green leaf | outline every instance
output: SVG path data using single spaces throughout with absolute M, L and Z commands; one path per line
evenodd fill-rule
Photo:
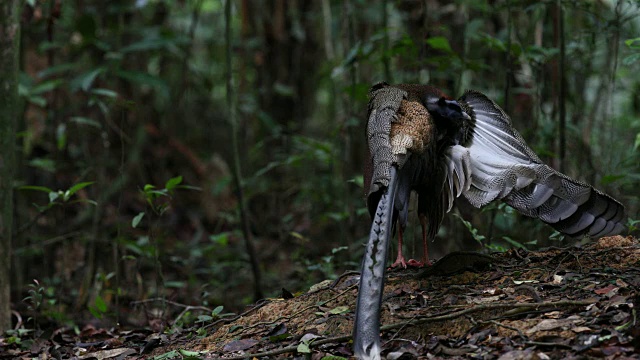
M 78 76 L 71 81 L 71 87 L 72 91 L 76 91 L 79 89 L 86 91 L 90 89 L 97 76 L 106 71 L 104 67 L 100 67 L 90 71 L 82 74 Z
M 68 190 L 69 196 L 73 195 L 79 191 L 80 190 L 88 186 L 93 184 L 95 182 L 82 182 L 74 185 Z
M 60 196 L 60 192 L 50 192 L 49 195 L 49 201 L 50 203 L 54 203 L 59 197 Z
M 95 305 L 98 310 L 102 313 L 105 313 L 107 310 L 107 305 L 106 303 L 101 296 L 98 295 L 95 300 Z
M 145 215 L 145 213 L 143 212 L 141 212 L 133 218 L 132 223 L 132 227 L 135 228 L 139 225 L 140 221 L 142 220 Z
M 447 52 L 447 53 L 451 53 L 453 52 L 450 46 L 448 39 L 445 37 L 439 36 L 435 36 L 437 37 L 432 37 L 426 40 L 426 43 L 431 47 L 437 50 L 441 50 Z
M 176 186 L 180 184 L 182 181 L 182 176 L 177 176 L 168 180 L 165 186 L 166 189 L 170 191 L 176 188 Z
M 339 252 L 344 250 L 348 250 L 349 247 L 347 246 L 340 246 L 342 247 L 333 248 L 331 251 L 332 254 L 335 254 Z
M 349 311 L 349 307 L 347 306 L 337 306 L 329 311 L 330 314 L 335 314 L 333 315 L 348 313 Z
M 146 184 L 143 189 L 146 192 L 151 191 L 149 190 L 155 189 L 155 186 L 154 186 L 150 184 Z
M 640 37 L 636 37 L 638 38 L 629 39 L 625 40 L 625 43 L 629 48 L 634 49 L 640 49 Z
M 28 99 L 29 102 L 37 106 L 41 107 L 45 107 L 47 104 L 47 102 L 45 98 L 44 97 L 36 96 L 29 96 Z
M 207 353 L 207 351 L 189 351 L 181 349 L 180 348 L 179 352 L 181 355 L 192 358 L 196 358 L 203 354 Z
M 168 288 L 184 288 L 185 286 L 185 282 L 181 281 L 166 281 L 165 283 L 165 287 Z
M 229 328 L 229 333 L 232 333 L 236 331 L 244 328 L 246 326 L 242 325 L 234 325 Z
M 100 129 L 102 126 L 99 122 L 92 119 L 86 117 L 76 116 L 70 118 L 70 121 L 76 123 L 80 125 L 87 125 L 95 127 Z
M 363 188 L 364 186 L 364 180 L 362 175 L 359 175 L 347 181 L 348 183 L 352 183 L 356 185 L 360 188 Z
M 45 93 L 54 90 L 58 87 L 63 84 L 62 80 L 57 79 L 55 80 L 51 80 L 45 81 L 37 85 L 30 89 L 29 94 L 32 95 L 37 95 Z
M 639 60 L 640 60 L 640 53 L 634 53 L 624 57 L 622 61 L 623 65 L 628 66 L 633 64 Z
M 295 91 L 293 87 L 279 82 L 277 82 L 273 85 L 273 89 L 275 93 L 284 97 L 292 97 L 295 95 Z
M 222 311 L 224 307 L 222 306 L 217 306 L 212 312 L 212 314 L 214 317 L 219 315 Z
M 149 190 L 145 191 L 146 194 L 152 198 L 160 197 L 161 196 L 167 196 L 167 191 L 166 189 L 163 189 L 159 190 Z
M 178 351 L 174 350 L 173 350 L 166 353 L 159 355 L 153 357 L 154 360 L 166 360 L 170 359 L 179 358 L 181 357 Z
M 45 78 L 52 75 L 56 75 L 61 73 L 68 72 L 66 71 L 77 69 L 78 65 L 74 63 L 63 63 L 65 64 L 54 65 L 56 66 L 49 67 L 37 73 L 37 77 L 40 78 Z
M 180 185 L 175 188 L 177 188 L 185 190 L 202 191 L 202 188 L 196 186 L 186 185 Z
M 627 329 L 633 325 L 636 325 L 636 308 L 632 309 L 632 316 L 631 316 L 629 321 L 626 323 L 616 327 L 615 330 L 619 331 L 623 331 Z
M 115 91 L 108 89 L 101 88 L 91 89 L 91 94 L 103 96 L 111 98 L 116 98 L 118 97 L 118 93 Z
M 311 350 L 308 344 L 303 342 L 297 346 L 297 352 L 302 353 L 311 353 Z
M 522 244 L 514 240 L 509 237 L 505 236 L 504 236 L 501 238 L 511 245 L 516 248 L 521 248 L 526 249 L 526 247 Z
M 222 232 L 224 233 L 210 235 L 209 238 L 211 241 L 221 246 L 227 246 L 229 242 L 229 233 L 227 232 Z
M 42 158 L 35 158 L 30 161 L 29 160 L 29 165 L 51 173 L 55 172 L 55 163 L 52 159 Z
M 62 123 L 57 126 L 56 131 L 56 141 L 57 149 L 59 150 L 63 150 L 66 146 L 67 142 L 66 125 L 67 124 Z
M 20 190 L 29 190 L 40 191 L 44 192 L 49 193 L 53 192 L 53 190 L 49 188 L 42 186 L 24 185 L 26 186 L 21 186 L 17 188 Z
M 102 318 L 102 314 L 94 307 L 93 306 L 89 306 L 89 310 L 92 315 L 97 319 L 101 319 Z

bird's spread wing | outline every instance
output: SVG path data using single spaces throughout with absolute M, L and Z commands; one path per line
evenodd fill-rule
M 525 215 L 539 218 L 561 232 L 573 236 L 588 234 L 593 237 L 618 234 L 624 230 L 624 207 L 614 199 L 586 184 L 568 177 L 545 165 L 527 145 L 519 133 L 512 127 L 510 119 L 502 109 L 484 95 L 475 91 L 468 91 L 458 100 L 470 117 L 472 132 L 470 141 L 464 145 L 456 145 L 446 149 L 445 156 L 448 171 L 445 188 L 449 209 L 454 198 L 462 194 L 476 207 L 481 207 L 496 199 L 501 199 Z

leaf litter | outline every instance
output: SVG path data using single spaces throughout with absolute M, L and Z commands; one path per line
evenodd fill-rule
M 488 255 L 463 252 L 449 254 L 427 269 L 390 271 L 386 282 L 381 316 L 383 348 L 382 356 L 387 359 L 436 358 L 469 359 L 640 359 L 640 321 L 637 309 L 640 304 L 640 242 L 632 237 L 613 236 L 581 247 L 549 248 L 538 251 L 518 249 Z M 77 334 L 70 329 L 59 329 L 47 338 L 38 339 L 27 349 L 10 344 L 0 336 L 0 359 L 61 358 L 94 359 L 141 359 L 288 358 L 339 359 L 352 357 L 351 338 L 357 292 L 357 274 L 347 273 L 333 282 L 325 282 L 313 290 L 290 299 L 268 299 L 252 306 L 240 316 L 221 319 L 172 334 L 162 334 L 144 329 L 127 331 L 87 328 Z

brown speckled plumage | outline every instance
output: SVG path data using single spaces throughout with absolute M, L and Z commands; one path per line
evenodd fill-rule
M 414 153 L 420 153 L 424 152 L 426 147 L 430 145 L 434 140 L 435 126 L 426 108 L 416 100 L 403 100 L 398 112 L 396 121 L 392 122 L 390 135 L 393 148 L 395 142 L 401 142 L 406 145 L 406 149 Z M 404 138 L 401 140 L 395 140 L 400 138 Z

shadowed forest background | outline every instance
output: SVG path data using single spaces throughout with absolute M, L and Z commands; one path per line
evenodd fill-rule
M 365 132 L 368 88 L 376 82 L 432 84 L 457 99 L 466 88 L 482 91 L 504 108 L 530 146 L 551 166 L 599 188 L 624 203 L 631 219 L 640 219 L 640 4 L 636 1 L 467 1 L 403 0 L 233 1 L 227 14 L 223 0 L 60 1 L 29 0 L 21 9 L 19 96 L 11 276 L 12 306 L 27 328 L 87 324 L 165 327 L 185 309 L 156 299 L 235 312 L 262 297 L 281 297 L 282 288 L 295 293 L 349 270 L 358 270 L 370 223 L 363 196 L 362 172 L 366 151 Z M 454 250 L 503 250 L 511 247 L 568 246 L 576 240 L 561 239 L 550 227 L 519 215 L 499 203 L 480 212 L 461 199 L 447 218 L 429 252 L 436 258 Z M 419 257 L 420 225 L 412 213 L 407 231 L 408 255 Z M 182 315 L 185 324 L 194 321 L 199 312 Z

